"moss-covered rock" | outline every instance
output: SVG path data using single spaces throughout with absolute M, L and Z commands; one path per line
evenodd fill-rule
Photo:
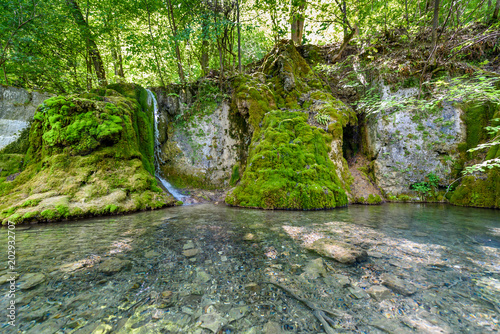
M 249 155 L 247 166 L 240 183 L 226 198 L 226 203 L 237 206 L 254 207 L 269 209 L 318 209 L 333 208 L 347 205 L 347 197 L 336 172 L 335 166 L 328 156 L 332 135 L 307 123 L 308 114 L 300 112 L 274 111 L 266 114 L 264 118 L 262 128 L 255 133 Z
M 282 41 L 264 58 L 260 65 L 252 75 L 239 75 L 233 81 L 233 101 L 232 108 L 246 118 L 249 125 L 249 131 L 253 134 L 246 165 L 240 165 L 233 171 L 232 186 L 241 178 L 240 183 L 226 196 L 226 203 L 235 206 L 252 207 L 270 209 L 322 209 L 346 206 L 348 201 L 346 193 L 349 189 L 350 173 L 342 153 L 343 127 L 357 122 L 354 112 L 331 94 L 329 89 L 299 53 L 291 41 Z
M 154 148 L 153 121 L 152 111 L 146 101 L 147 92 L 138 85 L 124 84 L 78 96 L 59 96 L 48 99 L 36 111 L 29 135 L 29 145 L 25 155 L 19 154 L 24 160 L 23 171 L 11 182 L 0 182 L 0 219 L 4 223 L 15 218 L 16 223 L 27 221 L 53 221 L 75 217 L 119 213 L 156 208 L 175 204 L 175 199 L 157 187 L 154 171 L 153 153 Z M 16 164 L 12 163 L 10 171 L 14 170 Z
M 466 114 L 465 116 L 467 128 L 467 140 L 464 144 L 462 155 L 464 160 L 471 159 L 467 164 L 473 164 L 483 159 L 487 160 L 500 158 L 500 145 L 493 146 L 485 152 L 478 151 L 471 153 L 465 151 L 493 138 L 484 127 L 489 126 L 500 126 L 500 105 L 491 103 L 470 103 L 466 105 Z M 498 167 L 495 167 L 483 173 L 478 172 L 473 175 L 463 177 L 461 182 L 450 198 L 450 202 L 455 205 L 491 208 L 500 208 L 500 171 Z

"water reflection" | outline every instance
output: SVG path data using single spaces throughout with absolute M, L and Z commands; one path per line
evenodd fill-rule
M 500 285 L 500 221 L 498 211 L 453 207 L 441 205 L 411 205 L 353 206 L 339 210 L 306 212 L 245 210 L 207 204 L 140 213 L 128 216 L 97 219 L 68 223 L 18 228 L 16 232 L 20 291 L 17 296 L 19 318 L 16 330 L 4 325 L 2 331 L 36 333 L 264 333 L 308 333 L 329 332 L 378 333 L 433 332 L 437 333 L 472 332 L 480 333 L 499 331 Z M 368 261 L 346 266 L 308 250 L 307 246 L 322 238 L 341 241 L 369 253 Z M 6 310 L 8 298 L 0 299 L 0 308 Z M 1 244 L 6 245 L 6 233 L 1 233 Z M 325 311 L 322 324 L 319 310 Z

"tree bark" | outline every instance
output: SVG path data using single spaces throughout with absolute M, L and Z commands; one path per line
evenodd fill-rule
M 304 11 L 305 9 L 305 1 L 301 0 L 292 0 L 291 9 L 291 17 L 292 21 L 291 26 L 291 38 L 294 43 L 298 45 L 302 44 L 303 33 L 305 17 Z
M 435 50 L 437 42 L 437 31 L 439 23 L 439 10 L 440 0 L 434 0 L 434 14 L 432 24 L 432 49 Z
M 167 0 L 169 23 L 170 23 L 174 38 L 176 58 L 177 60 L 178 73 L 181 83 L 185 83 L 185 77 L 182 65 L 181 53 L 180 52 L 179 44 L 176 38 L 177 38 L 177 29 L 174 16 L 172 2 L 171 4 L 171 0 Z
M 205 18 L 202 24 L 202 51 L 201 60 L 200 62 L 203 73 L 206 77 L 209 71 L 209 63 L 210 59 L 209 54 L 209 23 Z
M 237 0 L 236 5 L 237 3 L 237 25 L 238 43 L 238 69 L 240 73 L 242 72 L 241 53 L 241 40 L 240 21 L 240 13 L 239 0 Z
M 146 3 L 146 8 L 148 16 L 148 24 L 150 36 L 151 41 L 156 64 L 161 83 L 163 87 L 165 87 L 165 83 L 163 79 L 161 67 L 159 59 L 156 48 L 156 44 L 154 38 L 152 30 L 151 21 L 151 16 L 148 4 Z
M 85 40 L 86 41 L 89 53 L 89 56 L 93 64 L 94 70 L 100 85 L 106 87 L 107 83 L 104 65 L 96 43 L 94 38 L 91 33 L 88 23 L 83 16 L 81 11 L 76 1 L 77 0 L 66 0 L 66 2 L 69 7 L 73 17 L 75 21 L 79 28 L 80 32 Z
M 493 14 L 492 17 L 492 22 L 493 22 L 497 21 L 499 17 L 500 7 L 500 0 L 497 0 L 496 3 L 495 9 Z

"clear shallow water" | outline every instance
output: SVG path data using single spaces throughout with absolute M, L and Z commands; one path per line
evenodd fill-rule
M 320 333 L 325 330 L 311 309 L 297 299 L 313 302 L 318 308 L 335 311 L 329 328 L 334 333 L 419 333 L 496 332 L 500 330 L 500 211 L 436 205 L 389 204 L 380 206 L 353 206 L 344 209 L 311 212 L 246 210 L 206 204 L 75 222 L 16 228 L 16 244 L 19 282 L 22 286 L 29 274 L 42 274 L 45 280 L 32 288 L 17 292 L 18 325 L 15 330 L 1 322 L 0 332 L 59 333 L 231 333 Z M 303 246 L 321 237 L 327 237 L 345 241 L 368 252 L 368 260 L 354 265 L 344 265 L 306 250 Z M 385 275 L 401 279 L 406 285 L 401 294 L 391 287 L 389 294 L 378 300 L 365 293 L 373 286 L 380 286 Z M 3 284 L 0 310 L 6 310 L 8 284 Z M 6 247 L 6 229 L 2 229 L 0 244 Z M 7 264 L 5 255 L 0 264 L 2 270 Z

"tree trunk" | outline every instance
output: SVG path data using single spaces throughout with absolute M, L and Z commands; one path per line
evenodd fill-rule
M 292 0 L 291 9 L 291 16 L 292 20 L 291 27 L 291 38 L 294 43 L 298 45 L 302 44 L 303 33 L 305 17 L 304 11 L 305 9 L 305 1 L 301 0 Z
M 439 23 L 439 8 L 440 0 L 434 0 L 434 14 L 432 24 L 432 48 L 434 49 L 436 48 L 437 40 L 437 31 Z
M 66 0 L 67 5 L 68 5 L 82 36 L 86 41 L 88 49 L 90 59 L 93 64 L 94 70 L 100 85 L 106 87 L 107 83 L 104 65 L 96 43 L 94 38 L 91 33 L 88 23 L 83 16 L 81 11 L 76 1 L 77 0 Z
M 149 7 L 146 1 L 146 8 L 148 16 L 148 24 L 150 36 L 151 41 L 156 64 L 161 83 L 163 87 L 165 87 L 165 83 L 163 79 L 161 67 L 159 59 L 156 48 L 156 45 L 152 31 L 151 21 L 151 17 Z
M 238 69 L 240 73 L 242 72 L 241 53 L 241 40 L 240 21 L 240 13 L 239 0 L 237 0 L 237 21 L 238 45 Z
M 181 83 L 185 83 L 185 77 L 182 65 L 181 53 L 180 52 L 179 44 L 176 38 L 177 38 L 177 30 L 171 0 L 167 0 L 168 11 L 169 15 L 169 23 L 170 23 L 174 38 L 176 58 L 177 60 L 178 73 Z
M 209 60 L 210 62 L 209 53 L 209 24 L 208 20 L 204 20 L 202 24 L 202 45 L 201 66 L 203 73 L 206 77 L 209 71 Z
M 497 0 L 496 3 L 495 9 L 492 17 L 492 22 L 493 22 L 497 21 L 499 17 L 500 5 L 500 0 Z

